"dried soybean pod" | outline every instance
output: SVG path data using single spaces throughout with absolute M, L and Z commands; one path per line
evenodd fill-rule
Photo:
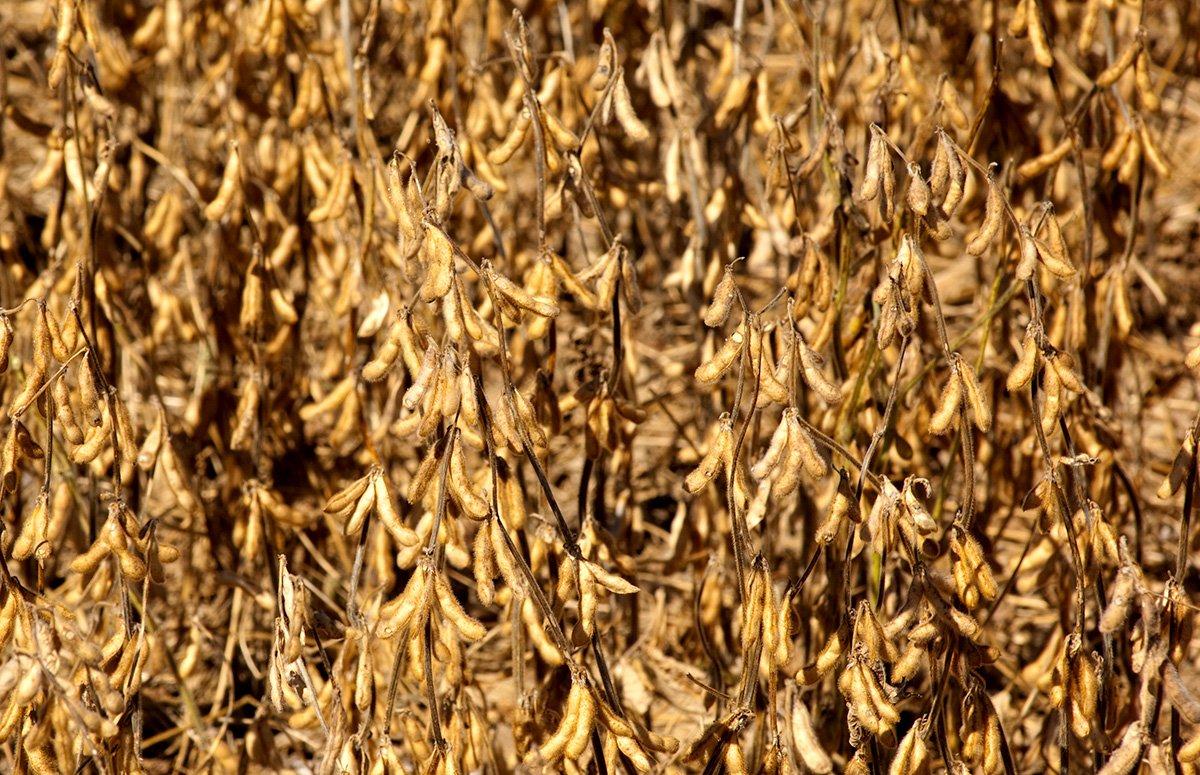
M 1123 567 L 1118 572 L 1116 579 L 1113 585 L 1108 606 L 1103 611 L 1099 621 L 1099 626 L 1102 633 L 1113 633 L 1119 631 L 1124 625 L 1129 616 L 1136 593 L 1135 578 L 1135 573 L 1131 568 Z
M 529 293 L 526 289 L 487 266 L 484 270 L 489 282 L 494 286 L 496 290 L 515 306 L 543 317 L 556 317 L 559 313 L 559 308 L 556 302 L 550 298 Z
M 429 573 L 422 567 L 413 573 L 401 594 L 381 606 L 379 613 L 380 628 L 378 633 L 385 638 L 390 638 L 403 631 L 416 619 L 420 620 L 428 612 L 431 601 L 429 579 Z
M 765 479 L 774 472 L 778 463 L 783 457 L 783 452 L 787 448 L 789 436 L 789 425 L 785 417 L 781 417 L 780 421 L 772 435 L 767 449 L 761 458 L 750 470 L 751 476 L 758 480 Z
M 950 216 L 955 213 L 965 194 L 966 170 L 959 156 L 958 148 L 946 133 L 942 132 L 939 136 L 939 144 L 945 146 L 947 159 L 948 173 L 947 189 L 944 196 L 942 207 L 946 215 Z
M 403 407 L 410 411 L 416 410 L 421 403 L 429 389 L 435 386 L 442 361 L 440 349 L 436 343 L 431 342 L 426 349 L 419 369 L 414 377 L 413 382 L 403 395 L 401 402 Z
M 763 496 L 780 501 L 790 495 L 799 485 L 801 471 L 806 471 L 804 460 L 807 453 L 805 447 L 808 440 L 796 437 L 796 424 L 790 421 L 788 413 L 794 410 L 788 408 L 780 424 L 786 435 L 782 454 L 773 471 L 768 475 L 769 483 L 769 493 Z
M 625 257 L 625 247 L 619 242 L 615 242 L 606 254 L 607 258 L 603 264 L 604 269 L 597 280 L 596 285 L 596 296 L 598 306 L 602 309 L 609 309 L 615 296 L 617 280 L 624 273 L 623 269 L 627 264 Z
M 638 587 L 620 576 L 605 569 L 595 562 L 584 560 L 583 562 L 587 567 L 589 572 L 595 579 L 599 585 L 616 594 L 634 594 L 640 591 Z
M 1086 393 L 1086 388 L 1075 370 L 1073 357 L 1063 351 L 1057 351 L 1048 359 L 1048 363 L 1060 382 L 1066 389 L 1075 394 L 1080 395 Z
M 994 180 L 990 178 L 987 182 L 988 190 L 985 206 L 985 217 L 978 230 L 967 240 L 966 251 L 972 255 L 982 255 L 995 238 L 1003 224 L 1004 216 L 1003 196 Z
M 1087 654 L 1081 651 L 1071 661 L 1071 702 L 1072 728 L 1078 738 L 1086 738 L 1090 732 L 1096 709 L 1098 682 L 1095 665 Z
M 423 237 L 420 225 L 421 216 L 420 207 L 410 187 L 401 178 L 398 159 L 394 154 L 386 166 L 385 193 L 397 224 L 397 238 L 402 243 L 406 241 L 418 245 Z M 292 234 L 291 227 L 282 236 L 281 242 Z M 413 183 L 414 178 L 410 177 L 409 184 Z M 299 232 L 297 227 L 295 234 L 298 238 Z
M 747 775 L 748 772 L 744 755 L 739 743 L 734 741 L 727 746 L 724 753 L 725 772 L 729 775 Z
M 1021 224 L 1018 229 L 1019 259 L 1015 272 L 1016 278 L 1021 281 L 1028 281 L 1033 275 L 1037 268 L 1038 258 L 1038 251 L 1036 241 L 1026 224 Z
M 438 470 L 442 454 L 445 454 L 445 449 L 440 449 L 438 444 L 432 444 L 429 448 L 425 456 L 410 480 L 406 494 L 406 499 L 413 505 L 418 505 L 424 498 Z
M 727 126 L 731 117 L 739 117 L 742 107 L 746 105 L 746 99 L 750 87 L 754 80 L 752 74 L 746 71 L 741 71 L 733 75 L 718 104 L 714 113 L 714 121 L 715 125 L 722 128 Z M 770 126 L 770 114 L 768 109 L 766 125 Z M 761 75 L 765 76 L 765 71 L 760 71 Z
M 524 142 L 532 122 L 531 116 L 527 108 L 522 110 L 513 123 L 507 135 L 500 145 L 490 151 L 486 157 L 489 164 L 496 166 L 503 165 L 509 161 Z
M 1180 675 L 1177 667 L 1173 662 L 1167 661 L 1163 666 L 1163 671 L 1162 675 L 1164 695 L 1174 708 L 1191 724 L 1200 724 L 1200 701 L 1185 684 Z
M 1045 172 L 1063 160 L 1070 152 L 1073 146 L 1070 137 L 1066 137 L 1053 148 L 1021 164 L 1017 170 L 1017 177 L 1022 180 L 1028 180 Z
M 44 304 L 39 303 L 35 321 L 32 362 L 27 372 L 21 391 L 13 398 L 10 411 L 12 416 L 19 416 L 24 413 L 40 393 L 47 377 L 51 356 L 51 342 Z
M 354 175 L 353 162 L 350 156 L 343 151 L 343 157 L 336 169 L 328 190 L 317 206 L 308 213 L 308 220 L 313 223 L 317 223 L 340 218 L 345 211 L 352 197 L 352 187 Z
M 319 75 L 315 62 L 307 58 L 302 65 L 300 74 L 296 82 L 296 93 L 293 107 L 288 117 L 288 126 L 293 129 L 301 129 L 314 114 L 309 110 L 313 102 L 313 92 L 320 92 Z
M 39 543 L 44 539 L 46 533 L 48 512 L 47 507 L 48 496 L 46 492 L 41 492 L 33 506 L 21 519 L 21 529 L 11 547 L 11 556 L 14 560 L 21 561 L 25 560 L 32 556 Z
M 372 484 L 371 476 L 367 475 L 356 480 L 330 498 L 322 509 L 326 514 L 346 516 Z
M 237 143 L 232 143 L 229 155 L 216 196 L 204 209 L 203 214 L 208 221 L 218 221 L 225 216 L 233 203 L 240 189 L 241 168 L 240 155 Z
M 1142 750 L 1143 726 L 1141 720 L 1136 720 L 1127 727 L 1117 747 L 1112 750 L 1107 761 L 1099 771 L 1099 775 L 1127 775 L 1137 767 Z
M 104 421 L 104 408 L 90 356 L 85 358 L 79 365 L 79 391 L 80 405 L 86 419 L 93 428 L 100 427 Z
M 567 702 L 558 727 L 554 733 L 542 743 L 536 751 L 544 762 L 555 762 L 561 759 L 567 745 L 573 735 L 580 714 L 579 710 L 584 690 L 580 683 L 572 680 L 571 688 L 568 693 Z M 533 762 L 532 754 L 536 753 L 532 749 L 526 757 L 528 764 Z
M 110 386 L 110 404 L 114 411 L 117 440 L 120 450 L 123 466 L 132 467 L 138 449 L 132 423 L 126 403 L 117 395 L 115 387 Z M 127 470 L 123 469 L 122 476 L 126 478 L 132 474 L 132 468 Z
M 912 725 L 900 743 L 888 771 L 889 775 L 922 775 L 929 771 L 928 750 L 924 740 L 924 733 L 925 725 L 919 721 Z
M 686 478 L 684 484 L 686 489 L 692 493 L 698 492 L 716 477 L 720 473 L 726 461 L 732 459 L 733 433 L 732 419 L 726 415 L 721 418 L 718 429 L 706 453 L 697 466 Z
M 795 749 L 804 765 L 812 772 L 818 775 L 826 775 L 833 771 L 833 762 L 821 744 L 807 707 L 797 698 L 793 703 L 791 718 L 791 730 Z
M 402 349 L 403 330 L 406 326 L 406 322 L 403 316 L 397 315 L 389 328 L 384 342 L 376 351 L 375 356 L 362 369 L 363 378 L 372 382 L 380 380 L 390 372 L 398 360 Z
M 541 115 L 545 126 L 557 147 L 564 151 L 576 151 L 579 146 L 579 139 L 550 111 L 543 110 Z
M 963 392 L 962 381 L 958 373 L 957 364 L 952 363 L 951 370 L 934 413 L 930 418 L 929 427 L 929 433 L 940 436 L 950 430 L 957 415 Z
M 0 374 L 5 373 L 9 366 L 9 354 L 14 336 L 14 331 L 9 314 L 0 314 Z
M 1120 161 L 1117 171 L 1117 176 L 1119 181 L 1126 184 L 1131 184 L 1140 167 L 1144 154 L 1144 150 L 1140 132 L 1135 129 Z
M 1056 252 L 1042 241 L 1031 235 L 1027 237 L 1033 246 L 1033 250 L 1037 252 L 1037 257 L 1045 266 L 1049 270 L 1051 275 L 1066 280 L 1075 276 L 1075 269 L 1066 257 L 1066 252 L 1061 258 L 1056 256 Z M 1026 235 L 1022 234 L 1022 239 Z
M 604 33 L 604 39 L 597 57 L 596 67 L 589 81 L 589 86 L 595 91 L 602 91 L 607 85 L 617 69 L 616 58 L 616 45 L 611 33 L 606 27 Z
M 872 126 L 870 130 L 871 134 L 863 179 L 860 189 L 860 196 L 866 200 L 874 200 L 880 193 L 884 172 L 884 166 L 891 163 L 890 154 L 881 131 Z
M 1027 331 L 1022 343 L 1022 352 L 1020 357 L 1009 374 L 1006 381 L 1006 388 L 1011 393 L 1021 389 L 1028 385 L 1038 365 L 1040 349 L 1035 337 Z
M 954 155 L 954 151 L 949 147 L 948 142 L 944 135 L 939 133 L 933 161 L 931 165 L 928 184 L 932 195 L 938 198 L 944 197 L 949 188 L 951 177 L 951 159 Z
M 824 365 L 824 359 L 802 338 L 798 338 L 798 344 L 803 376 L 807 384 L 828 404 L 834 404 L 839 402 L 841 398 L 841 389 L 830 380 L 821 370 Z
M 1190 739 L 1180 747 L 1177 756 L 1180 763 L 1185 764 L 1191 764 L 1200 759 L 1200 731 L 1196 731 Z
M 616 76 L 611 98 L 615 116 L 628 137 L 635 142 L 643 142 L 650 137 L 649 129 L 638 117 L 634 111 L 625 81 L 623 68 L 620 68 Z
M 991 413 L 972 366 L 960 357 L 959 362 L 959 373 L 963 383 L 963 391 L 968 401 L 974 421 L 980 431 L 987 432 L 991 425 Z
M 31 775 L 57 775 L 60 771 L 58 760 L 52 741 L 47 737 L 37 732 L 31 732 L 24 737 L 23 748 L 25 755 L 25 763 Z M 48 727 L 39 728 L 48 731 Z
M 42 312 L 45 316 L 50 338 L 51 351 L 55 359 L 61 363 L 66 363 L 72 355 L 74 342 L 68 343 L 53 312 L 49 307 L 45 307 Z
M 1045 68 L 1053 68 L 1054 58 L 1048 42 L 1042 21 L 1040 4 L 1034 0 L 1025 0 L 1026 3 L 1031 5 L 1027 16 L 1029 37 L 1031 46 L 1038 64 Z
M 1134 320 L 1128 285 L 1123 273 L 1118 271 L 1110 275 L 1108 284 L 1111 288 L 1111 294 L 1113 317 L 1120 337 L 1128 336 L 1133 328 Z
M 230 436 L 230 448 L 243 450 L 250 448 L 258 417 L 260 390 L 258 379 L 248 379 L 242 386 L 235 414 L 234 426 Z
M 704 384 L 712 384 L 718 381 L 733 365 L 741 354 L 747 338 L 742 327 L 729 336 L 709 360 L 701 364 L 696 370 L 694 375 L 697 382 Z
M 769 641 L 769 632 L 764 631 L 765 612 L 769 602 L 770 593 L 767 588 L 769 581 L 766 577 L 765 568 L 759 564 L 752 571 L 748 589 L 742 607 L 740 638 L 740 643 L 743 653 L 749 652 L 755 643 L 761 639 L 764 651 L 770 650 L 774 644 Z
M 70 391 L 66 383 L 64 373 L 52 381 L 51 392 L 54 404 L 55 418 L 60 431 L 65 439 L 73 445 L 78 445 L 84 443 L 85 438 L 83 430 L 77 420 L 71 400 Z
M 343 528 L 343 535 L 356 535 L 362 529 L 367 517 L 375 506 L 375 489 L 372 485 L 375 478 L 372 474 L 365 477 L 368 485 L 355 503 L 354 508 L 350 511 Z
M 485 519 L 490 513 L 489 503 L 482 493 L 478 491 L 465 467 L 463 447 L 460 440 L 456 440 L 452 447 L 450 454 L 449 483 L 452 495 L 466 516 L 472 519 L 479 520 Z
M 1012 37 L 1017 38 L 1024 36 L 1028 30 L 1029 10 L 1029 4 L 1031 0 L 1017 0 L 1007 26 L 1008 32 Z
M 577 711 L 577 716 L 574 720 L 573 729 L 564 749 L 565 757 L 570 760 L 576 760 L 584 753 L 591 739 L 591 734 L 596 718 L 596 711 L 597 701 L 590 689 L 585 686 L 581 690 L 580 700 Z
M 895 201 L 895 190 L 896 186 L 894 164 L 890 148 L 886 148 L 883 155 L 881 169 L 881 182 L 882 198 L 880 202 L 880 215 L 885 222 L 892 219 Z M 884 139 L 881 131 L 880 138 Z
M 1150 74 L 1150 62 L 1149 55 L 1144 45 L 1136 56 L 1135 65 L 1135 75 L 1137 91 L 1144 107 L 1151 112 L 1157 112 L 1161 106 L 1161 100 L 1154 89 Z
M 1070 261 L 1066 242 L 1061 229 L 1061 225 L 1053 208 L 1048 208 L 1045 224 L 1046 228 L 1045 248 L 1054 259 L 1070 266 Z
M 56 91 L 68 69 L 67 66 L 69 54 L 70 42 L 75 29 L 76 13 L 75 3 L 70 0 L 65 0 L 57 4 L 58 16 L 55 38 L 55 52 L 47 76 L 48 85 L 52 91 Z
M 1136 57 L 1142 46 L 1141 38 L 1137 37 L 1128 44 L 1115 61 L 1096 77 L 1095 82 L 1099 88 L 1107 88 L 1112 86 L 1126 71 L 1134 62 Z
M 1145 121 L 1139 120 L 1137 123 L 1141 148 L 1146 159 L 1160 176 L 1169 177 L 1171 171 Z
M 439 609 L 442 613 L 455 627 L 464 638 L 471 641 L 478 640 L 486 634 L 487 630 L 479 621 L 468 615 L 458 602 L 451 589 L 447 578 L 444 572 L 435 572 L 433 576 L 433 587 L 436 594 Z
M 47 559 L 54 550 L 57 543 L 64 533 L 75 503 L 70 484 L 66 481 L 61 481 L 54 490 L 49 502 L 45 523 L 45 530 L 42 543 L 35 550 L 36 556 L 41 560 Z
M 704 322 L 706 326 L 713 328 L 721 326 L 727 320 L 735 300 L 736 292 L 736 285 L 731 266 L 727 265 L 724 270 L 721 280 L 714 291 L 713 298 L 704 315 Z
M 589 309 L 598 309 L 597 299 L 590 289 L 583 284 L 563 258 L 552 250 L 550 254 L 551 268 L 565 290 L 583 306 Z
M 72 571 L 86 576 L 96 570 L 102 560 L 109 555 L 111 550 L 106 542 L 102 540 L 96 540 L 87 551 L 76 556 L 69 565 Z
M 1112 171 L 1119 167 L 1133 136 L 1132 130 L 1126 129 L 1117 133 L 1101 158 L 1101 168 L 1107 171 Z
M 421 244 L 426 266 L 426 278 L 420 289 L 420 297 L 423 301 L 432 302 L 442 298 L 450 291 L 454 273 L 454 249 L 449 239 L 440 227 L 430 225 L 425 230 L 425 238 Z
M 495 590 L 494 579 L 497 574 L 497 566 L 495 558 L 495 551 L 491 537 L 491 529 L 490 524 L 485 522 L 479 526 L 474 537 L 472 553 L 473 573 L 476 586 L 476 593 L 483 604 L 488 607 L 495 601 Z
M 1090 50 L 1095 40 L 1095 32 L 1101 9 L 1101 0 L 1085 0 L 1085 5 L 1079 31 L 1079 35 L 1077 43 L 1079 52 L 1083 54 Z
M 909 185 L 906 197 L 906 205 L 917 215 L 923 217 L 928 213 L 931 199 L 930 187 L 921 175 L 919 165 L 910 162 L 907 167 L 909 179 Z
M 496 567 L 504 581 L 516 596 L 525 596 L 527 592 L 526 581 L 517 567 L 512 555 L 509 550 L 509 545 L 505 540 L 506 533 L 497 518 L 484 523 L 490 534 L 490 542 L 493 548 Z
M 794 469 L 800 468 L 813 479 L 820 479 L 828 470 L 828 462 L 821 455 L 810 433 L 801 425 L 798 412 L 792 409 L 785 410 L 785 418 L 789 425 L 789 452 L 785 458 L 784 466 Z
M 140 448 L 137 455 L 137 464 L 144 471 L 148 472 L 153 471 L 164 440 L 166 419 L 163 408 L 160 403 L 156 408 L 155 419 Z
M 374 505 L 381 522 L 400 546 L 410 546 L 418 544 L 420 540 L 416 533 L 404 524 L 399 515 L 392 500 L 392 496 L 384 472 L 379 472 L 374 477 L 373 487 L 374 491 Z

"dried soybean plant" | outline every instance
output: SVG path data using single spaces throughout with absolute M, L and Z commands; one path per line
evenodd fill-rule
M 1163 0 L 768 1 L 527 3 L 281 0 L 99 4 L 83 0 L 13 0 L 0 7 L 0 429 L 0 769 L 13 772 L 626 773 L 1194 772 L 1200 761 L 1200 648 L 1194 643 L 1200 296 L 1197 133 L 1200 6 Z

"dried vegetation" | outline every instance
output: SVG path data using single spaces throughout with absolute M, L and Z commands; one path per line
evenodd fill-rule
M 598 0 L 510 5 L 492 0 L 262 0 L 127 2 L 9 0 L 0 7 L 0 406 L 0 768 L 8 772 L 584 773 L 1194 773 L 1200 758 L 1195 500 L 1200 293 L 1197 132 L 1200 6 L 1189 2 L 1106 0 Z

